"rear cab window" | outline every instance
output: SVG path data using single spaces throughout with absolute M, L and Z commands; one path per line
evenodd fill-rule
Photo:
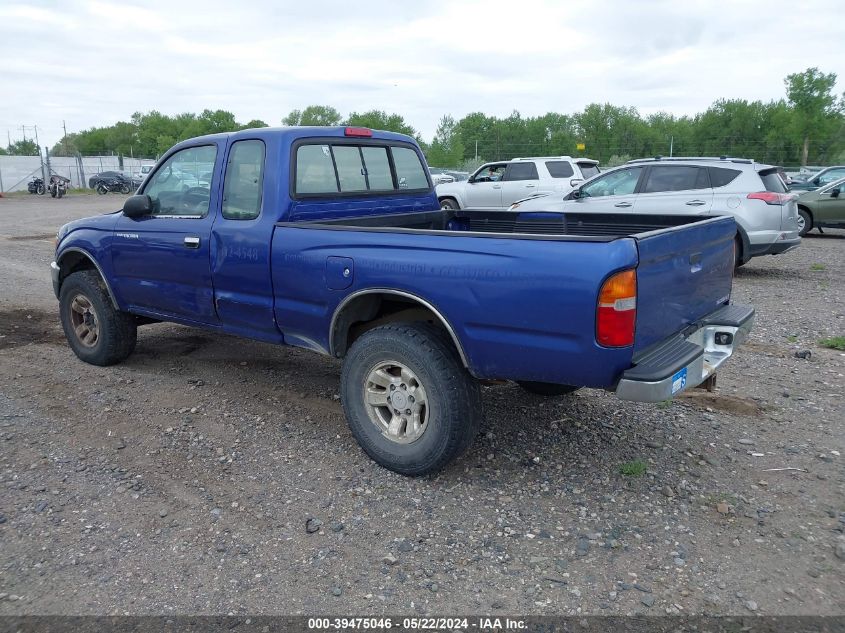
M 373 195 L 390 193 L 430 191 L 431 187 L 425 168 L 416 150 L 390 141 L 366 143 L 327 139 L 317 141 L 307 140 L 294 146 L 295 160 L 294 196 L 299 197 L 317 197 L 337 195 Z

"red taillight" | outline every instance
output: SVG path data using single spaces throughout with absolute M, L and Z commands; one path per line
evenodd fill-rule
M 605 281 L 601 288 L 597 307 L 596 328 L 596 339 L 599 344 L 606 347 L 623 347 L 632 345 L 634 341 L 636 314 L 636 298 L 637 294 L 636 279 L 636 272 L 632 270 L 626 270 L 613 275 Z
M 345 136 L 360 137 L 372 137 L 373 133 L 371 129 L 360 127 L 345 127 Z
M 793 198 L 793 196 L 789 194 L 771 192 L 767 191 L 762 191 L 760 192 L 754 192 L 747 195 L 747 199 L 756 199 L 761 200 L 770 205 L 783 205 Z

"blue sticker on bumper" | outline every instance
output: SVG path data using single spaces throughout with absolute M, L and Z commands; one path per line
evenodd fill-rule
M 672 378 L 672 396 L 685 388 L 687 380 L 687 368 L 685 367 L 679 371 L 674 374 Z

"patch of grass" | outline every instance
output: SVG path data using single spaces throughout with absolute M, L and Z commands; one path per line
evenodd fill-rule
M 670 407 L 672 403 L 672 399 L 666 399 L 668 400 L 660 401 L 656 406 L 661 409 L 666 409 Z
M 820 340 L 819 343 L 822 346 L 827 348 L 845 351 L 845 336 L 838 336 Z
M 826 268 L 824 264 L 816 263 L 815 263 L 810 266 L 810 270 L 813 271 L 824 271 Z
M 788 342 L 792 343 L 796 343 L 798 341 L 798 337 L 795 335 L 788 335 L 786 338 Z
M 647 469 L 647 464 L 640 458 L 624 463 L 619 466 L 619 471 L 622 475 L 632 477 L 639 477 L 645 474 Z

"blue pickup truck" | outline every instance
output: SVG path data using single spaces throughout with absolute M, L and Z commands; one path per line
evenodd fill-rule
M 482 418 L 479 382 L 513 380 L 532 393 L 557 397 L 584 386 L 612 390 L 622 399 L 656 402 L 715 379 L 715 370 L 747 336 L 753 321 L 754 309 L 730 304 L 735 226 L 732 218 L 506 212 L 480 209 L 441 211 L 422 152 L 411 137 L 359 127 L 253 129 L 192 139 L 172 147 L 121 211 L 71 222 L 59 230 L 52 277 L 66 339 L 80 360 L 103 367 L 126 359 L 135 349 L 138 325 L 168 321 L 311 350 L 343 359 L 340 391 L 345 415 L 359 444 L 379 464 L 406 475 L 434 472 L 468 449 Z

